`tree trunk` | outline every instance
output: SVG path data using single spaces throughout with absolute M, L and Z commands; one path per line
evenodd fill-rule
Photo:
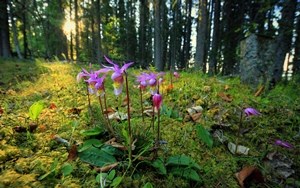
M 96 52 L 97 62 L 100 63 L 101 63 L 102 57 L 101 40 L 101 25 L 100 27 L 101 22 L 100 5 L 100 0 L 96 0 L 96 22 L 97 26 L 96 27 L 97 31 L 96 36 Z
M 139 6 L 140 12 L 140 18 L 139 35 L 139 57 L 140 65 L 144 68 L 146 68 L 146 33 L 147 29 L 146 28 L 146 11 L 147 9 L 146 4 L 146 0 L 140 0 L 140 8 Z
M 2 0 L 0 3 L 0 57 L 5 57 L 3 58 L 11 57 L 11 51 L 9 37 L 9 30 L 8 19 L 8 15 L 7 8 L 8 4 L 7 0 Z
M 23 57 L 21 53 L 20 47 L 18 39 L 18 33 L 16 25 L 14 18 L 14 8 L 12 7 L 11 0 L 8 0 L 9 10 L 10 8 L 9 15 L 11 22 L 13 36 L 13 40 L 15 48 L 17 54 L 19 59 L 23 59 Z
M 187 65 L 190 58 L 191 42 L 191 34 L 192 18 L 191 14 L 193 3 L 193 1 L 191 0 L 187 0 L 186 3 L 186 20 L 184 36 L 183 56 L 183 63 L 182 67 L 188 67 L 185 65 Z
M 293 61 L 293 75 L 297 75 L 300 76 L 300 15 L 297 20 L 296 33 L 297 35 L 295 43 L 295 53 Z
M 78 0 L 74 0 L 75 21 L 75 53 L 76 59 L 77 61 L 80 55 L 79 52 L 79 45 L 80 47 L 79 38 L 79 22 L 78 11 L 79 13 L 78 6 Z
M 154 58 L 155 66 L 158 71 L 163 71 L 163 66 L 162 57 L 161 34 L 161 23 L 160 10 L 160 6 L 161 0 L 154 0 L 154 15 L 155 19 L 154 28 L 154 47 L 155 45 L 154 54 Z
M 207 5 L 207 0 L 201 0 L 199 4 L 198 18 L 197 27 L 197 38 L 196 49 L 195 62 L 195 66 L 196 70 L 202 70 L 204 62 L 205 47 L 207 27 L 207 9 L 206 11 Z
M 295 16 L 295 12 L 297 3 L 297 0 L 286 0 L 283 5 L 282 14 L 281 18 L 279 22 L 279 26 L 278 37 L 277 35 L 275 46 L 276 44 L 275 51 L 275 59 L 272 78 L 271 83 L 271 88 L 279 82 L 282 78 L 284 61 L 287 53 L 290 51 L 291 47 L 293 28 L 293 24 Z
M 23 42 L 23 51 L 24 49 L 23 54 L 23 55 L 26 60 L 28 53 L 28 47 L 27 32 L 27 23 L 26 8 L 27 10 L 26 5 L 26 0 L 22 0 L 22 20 L 23 26 L 22 26 Z
M 213 24 L 214 25 L 213 29 L 212 44 L 212 48 L 210 53 L 209 70 L 209 75 L 215 75 L 217 70 L 216 67 L 217 63 L 217 59 L 219 46 L 219 34 L 220 16 L 220 0 L 213 0 L 214 11 L 214 15 Z

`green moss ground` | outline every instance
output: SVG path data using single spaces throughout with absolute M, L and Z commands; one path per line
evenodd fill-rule
M 198 183 L 169 175 L 161 175 L 151 168 L 141 168 L 137 167 L 130 177 L 126 175 L 125 179 L 121 182 L 121 187 L 143 187 L 148 181 L 155 187 L 239 187 L 235 174 L 246 166 L 256 166 L 264 175 L 265 183 L 251 187 L 297 187 L 300 183 L 300 147 L 299 143 L 300 113 L 300 87 L 293 81 L 286 85 L 280 85 L 268 93 L 263 92 L 259 97 L 255 97 L 254 92 L 244 85 L 239 84 L 239 78 L 208 77 L 199 73 L 180 72 L 181 78 L 174 82 L 174 89 L 170 91 L 165 90 L 170 81 L 168 73 L 163 87 L 164 103 L 165 108 L 172 109 L 176 115 L 170 116 L 163 113 L 161 119 L 162 139 L 169 142 L 160 149 L 159 155 L 165 158 L 172 155 L 184 154 L 194 159 L 201 167 L 199 174 L 203 182 Z M 72 161 L 68 161 L 68 152 L 65 146 L 53 140 L 53 135 L 58 135 L 65 139 L 80 144 L 86 139 L 79 131 L 103 124 L 97 98 L 92 96 L 92 102 L 93 118 L 89 114 L 84 83 L 76 83 L 76 76 L 80 69 L 78 65 L 63 63 L 46 63 L 42 61 L 24 62 L 0 60 L 0 147 L 0 187 L 100 187 L 95 178 L 98 173 L 88 164 L 81 162 L 78 158 Z M 244 107 L 253 107 L 259 110 L 262 114 L 244 122 L 243 128 L 248 128 L 248 132 L 239 137 L 238 143 L 249 148 L 249 155 L 232 155 L 226 145 L 221 143 L 215 137 L 213 147 L 209 148 L 198 138 L 195 127 L 199 124 L 203 126 L 212 133 L 216 130 L 221 130 L 228 141 L 236 143 L 240 112 Z M 140 115 L 139 93 L 133 78 L 141 71 L 129 69 L 129 76 L 132 107 L 132 124 L 135 135 L 145 136 L 144 132 L 150 125 L 152 119 L 148 116 L 143 124 Z M 266 166 L 263 159 L 266 154 L 276 151 L 293 161 L 291 168 L 295 172 L 288 178 L 278 177 L 270 167 Z M 28 115 L 28 108 L 37 100 L 43 100 L 45 107 L 40 116 L 37 129 L 33 133 L 21 132 L 16 132 L 16 126 L 27 127 L 31 122 Z M 115 108 L 119 106 L 119 112 L 126 112 L 126 107 L 120 107 L 125 94 L 118 101 L 112 92 L 111 81 L 107 81 L 106 85 L 108 106 Z M 197 123 L 186 119 L 186 108 L 199 105 L 203 107 L 203 111 Z M 273 145 L 274 139 L 280 139 L 290 143 L 294 146 L 292 150 Z M 60 168 L 67 163 L 71 163 L 73 170 L 71 174 L 64 177 Z M 119 123 L 115 121 L 113 125 L 116 130 L 120 130 L 127 122 Z M 115 169 L 121 176 L 124 171 L 122 165 Z M 220 97 L 222 93 L 233 101 L 229 102 Z M 77 121 L 78 125 L 72 135 L 72 127 Z M 50 174 L 40 181 L 39 178 L 52 170 Z M 55 160 L 59 161 L 56 167 L 51 168 Z M 144 98 L 149 97 L 149 93 L 145 93 Z M 50 108 L 54 103 L 56 108 Z

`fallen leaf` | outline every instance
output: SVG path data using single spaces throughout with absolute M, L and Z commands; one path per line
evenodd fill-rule
M 241 154 L 248 155 L 249 150 L 250 149 L 246 147 L 241 145 L 235 146 L 237 145 L 231 142 L 229 142 L 227 146 L 228 146 L 229 151 L 233 154 Z
M 69 151 L 68 160 L 68 161 L 72 161 L 76 159 L 77 157 L 77 145 L 75 144 L 73 145 L 72 146 Z
M 116 167 L 119 163 L 120 162 L 117 162 L 106 166 L 100 167 L 102 168 L 95 167 L 94 170 L 96 170 L 98 172 L 107 172 Z
M 231 95 L 223 93 L 223 92 L 219 93 L 218 92 L 218 96 L 220 96 L 223 100 L 227 102 L 231 102 L 233 100 Z
M 120 106 L 124 107 L 128 105 L 128 99 L 129 98 L 125 97 L 122 102 L 122 105 Z
M 260 86 L 257 91 L 256 91 L 254 96 L 257 97 L 261 95 L 264 90 L 264 86 Z
M 58 107 L 53 103 L 51 103 L 49 107 L 51 109 L 56 109 Z
M 192 119 L 195 123 L 199 118 L 200 120 L 200 118 L 202 114 L 201 112 L 197 113 L 196 113 L 191 116 Z
M 231 88 L 227 85 L 225 85 L 224 88 L 225 91 L 229 90 Z
M 257 167 L 250 166 L 246 166 L 239 172 L 235 174 L 236 177 L 241 187 L 244 188 L 249 187 L 251 183 L 263 183 L 264 181 L 263 175 L 262 174 L 259 169 L 255 168 Z
M 112 108 L 107 108 L 106 111 L 105 109 L 103 113 L 106 114 L 110 114 L 115 112 L 117 111 Z

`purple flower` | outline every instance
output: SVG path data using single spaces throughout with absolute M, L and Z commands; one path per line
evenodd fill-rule
M 111 60 L 108 57 L 104 56 L 104 57 L 109 64 L 113 65 L 113 67 L 110 67 L 103 65 L 105 68 L 99 70 L 97 73 L 106 73 L 110 71 L 113 71 L 111 78 L 112 79 L 114 83 L 113 82 L 114 92 L 116 96 L 120 95 L 122 91 L 123 85 L 124 80 L 123 75 L 128 68 L 130 66 L 134 63 L 132 62 L 124 64 L 121 68 Z
M 174 72 L 173 74 L 176 79 L 179 79 L 180 76 L 178 72 Z
M 139 82 L 139 87 L 143 90 L 147 87 L 148 83 L 147 84 L 148 76 L 150 76 L 146 73 L 141 73 L 141 74 L 137 76 L 137 82 Z
M 152 98 L 153 104 L 157 111 L 161 106 L 162 102 L 162 96 L 160 94 L 156 93 L 157 94 L 154 94 Z
M 83 70 L 79 73 L 78 73 L 76 78 L 77 82 L 80 82 L 81 79 L 86 79 L 89 75 L 90 73 L 84 69 L 81 69 Z
M 261 114 L 255 109 L 250 107 L 245 109 L 244 108 L 244 112 L 247 117 L 250 116 L 256 116 Z
M 104 94 L 104 82 L 106 75 L 104 75 L 101 77 L 96 79 L 96 82 L 94 86 L 95 88 L 95 92 L 97 96 L 103 96 Z
M 278 139 L 274 141 L 276 142 L 274 144 L 276 145 L 290 149 L 293 148 L 293 145 L 285 141 L 283 141 Z

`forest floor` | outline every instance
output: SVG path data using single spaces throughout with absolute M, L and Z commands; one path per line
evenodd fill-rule
M 163 105 L 160 114 L 161 142 L 156 159 L 151 149 L 155 135 L 152 131 L 152 116 L 145 115 L 145 121 L 141 116 L 139 90 L 135 78 L 142 70 L 129 68 L 128 72 L 131 114 L 131 122 L 136 148 L 133 152 L 134 159 L 129 167 L 127 150 L 109 150 L 117 156 L 106 159 L 116 165 L 105 170 L 94 164 L 102 160 L 101 156 L 93 162 L 94 153 L 82 154 L 92 148 L 102 148 L 110 138 L 104 128 L 105 119 L 101 114 L 98 98 L 90 95 L 91 109 L 88 105 L 85 82 L 76 83 L 76 76 L 83 67 L 88 68 L 88 66 L 57 62 L 52 63 L 39 60 L 31 62 L 0 60 L 0 187 L 102 187 L 212 187 L 300 187 L 300 86 L 293 81 L 280 85 L 268 92 L 264 91 L 256 92 L 241 84 L 238 78 L 209 77 L 198 72 L 180 72 L 180 78 L 175 80 L 170 88 L 170 73 L 166 74 L 161 90 L 163 97 Z M 126 115 L 126 96 L 124 92 L 120 97 L 114 96 L 110 76 L 107 76 L 106 87 L 107 107 Z M 127 121 L 110 119 L 117 138 L 114 146 L 125 146 Z M 29 113 L 31 106 L 38 101 L 42 101 L 41 113 L 34 118 Z M 259 111 L 261 115 L 244 116 L 243 109 L 251 107 Z M 144 108 L 151 109 L 150 93 L 146 90 L 143 95 L 144 99 Z M 189 114 L 188 109 L 194 107 L 194 113 Z M 94 144 L 87 147 L 87 139 Z M 238 150 L 234 149 L 235 144 L 240 146 Z M 154 122 L 156 130 L 158 120 Z M 95 64 L 94 69 L 99 69 Z M 178 160 L 172 163 L 172 159 Z

